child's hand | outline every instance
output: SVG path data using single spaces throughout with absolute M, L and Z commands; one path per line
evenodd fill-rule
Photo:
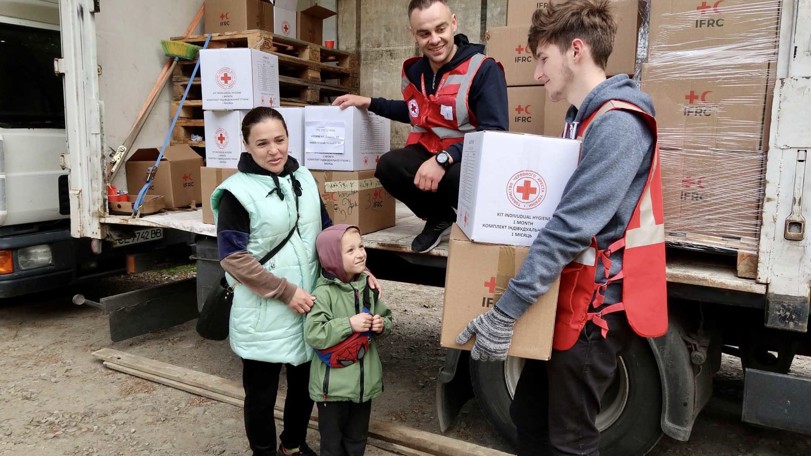
M 379 315 L 374 315 L 372 318 L 371 329 L 374 333 L 381 334 L 384 330 L 385 328 L 383 318 Z
M 359 313 L 349 318 L 351 329 L 355 332 L 362 332 L 370 330 L 372 326 L 373 317 L 368 313 Z

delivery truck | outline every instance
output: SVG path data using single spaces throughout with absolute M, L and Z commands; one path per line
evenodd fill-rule
M 811 242 L 805 228 L 811 185 L 806 160 L 811 137 L 805 110 L 811 89 L 811 0 L 759 1 L 775 13 L 773 57 L 765 58 L 767 81 L 761 102 L 761 141 L 753 151 L 738 141 L 730 152 L 747 152 L 727 166 L 757 157 L 761 167 L 756 169 L 757 197 L 733 201 L 732 215 L 754 205 L 749 225 L 756 226 L 748 241 L 722 236 L 694 236 L 713 219 L 707 214 L 686 227 L 669 230 L 667 267 L 670 323 L 667 335 L 637 344 L 621 356 L 616 380 L 606 395 L 597 423 L 602 432 L 603 455 L 645 454 L 664 434 L 679 440 L 688 440 L 697 415 L 712 395 L 713 374 L 718 370 L 722 352 L 740 357 L 746 376 L 742 419 L 752 424 L 811 433 L 811 416 L 806 412 L 811 396 L 811 379 L 787 374 L 796 355 L 811 355 L 811 339 L 808 335 Z M 118 316 L 112 323 L 129 327 L 118 336 L 152 328 L 148 323 L 170 314 L 177 320 L 188 318 L 193 307 L 217 281 L 215 227 L 202 222 L 200 210 L 170 211 L 139 217 L 110 214 L 104 169 L 165 60 L 156 43 L 161 39 L 179 35 L 201 5 L 202 1 L 144 2 L 65 0 L 58 3 L 62 50 L 54 66 L 64 81 L 64 131 L 56 129 L 52 134 L 66 137 L 67 147 L 63 154 L 72 238 L 107 241 L 122 230 L 174 230 L 195 236 L 198 262 L 197 285 L 182 289 L 183 299 L 165 299 L 169 294 L 151 290 L 152 296 L 111 300 L 105 309 Z M 491 423 L 510 440 L 516 436 L 507 412 L 523 361 L 513 357 L 502 363 L 476 363 L 463 351 L 450 350 L 437 384 L 437 406 L 442 429 L 450 427 L 462 404 L 474 396 Z M 440 284 L 447 261 L 446 243 L 427 254 L 412 254 L 407 247 L 422 225 L 415 217 L 401 213 L 396 227 L 365 235 L 371 259 L 380 265 L 379 276 Z M 364 67 L 384 71 L 383 60 L 413 53 L 413 47 L 398 50 L 369 48 L 363 33 L 383 35 L 371 22 L 387 28 L 392 16 L 384 6 L 364 2 L 339 3 L 339 22 L 344 25 L 338 47 L 369 54 Z M 134 148 L 158 145 L 168 128 L 172 92 L 167 88 L 154 111 Z M 694 0 L 684 14 L 695 27 L 732 27 L 732 19 L 712 18 L 747 2 L 727 1 L 697 9 Z M 676 176 L 675 201 L 710 202 L 706 181 L 700 172 Z M 486 21 L 504 13 L 505 2 L 476 2 L 469 14 Z M 711 141 L 740 140 L 734 120 L 726 132 L 723 122 L 713 122 L 717 130 L 699 135 Z M 703 54 L 680 49 L 677 43 L 666 43 L 668 55 L 684 62 Z M 715 89 L 687 89 L 687 103 L 709 102 Z M 712 103 L 682 110 L 683 116 L 706 118 Z M 396 96 L 400 72 L 394 64 L 390 84 L 380 91 Z M 37 7 L 57 8 L 56 1 L 30 1 Z M 661 139 L 678 140 L 678 132 L 662 130 Z M 711 77 L 716 74 L 704 59 L 699 65 Z M 731 109 L 741 111 L 752 102 L 748 99 Z M 705 14 L 704 20 L 694 21 L 693 14 Z M 687 149 L 683 140 L 672 151 Z M 661 14 L 682 15 L 675 8 Z M 120 175 L 114 184 L 124 189 Z M 735 179 L 727 188 L 738 189 Z M 173 306 L 188 307 L 174 312 Z

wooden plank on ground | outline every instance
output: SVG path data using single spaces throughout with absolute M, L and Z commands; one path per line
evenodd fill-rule
M 106 367 L 189 392 L 241 407 L 244 399 L 244 390 L 237 382 L 212 375 L 108 348 L 104 348 L 92 353 L 94 357 L 103 360 Z M 389 447 L 395 449 L 401 446 L 417 452 L 399 453 L 408 456 L 418 456 L 420 452 L 438 456 L 456 456 L 462 454 L 472 456 L 508 456 L 504 452 L 432 433 L 411 428 L 393 423 L 371 422 L 368 436 L 394 444 Z M 276 408 L 279 412 L 283 409 L 284 397 L 278 394 Z M 311 421 L 317 418 L 311 417 Z

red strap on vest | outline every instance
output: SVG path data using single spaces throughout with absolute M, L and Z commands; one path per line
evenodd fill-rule
M 609 330 L 608 324 L 606 320 L 602 318 L 605 315 L 625 310 L 623 303 L 619 301 L 619 303 L 612 304 L 596 312 L 591 312 L 587 313 L 587 319 L 597 326 L 601 328 L 601 334 L 603 338 L 606 338 Z

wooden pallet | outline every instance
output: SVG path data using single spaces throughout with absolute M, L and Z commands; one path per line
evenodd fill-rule
M 279 56 L 293 57 L 299 59 L 356 71 L 359 66 L 358 54 L 336 49 L 328 48 L 312 43 L 260 30 L 248 30 L 241 32 L 230 32 L 213 34 L 209 45 L 210 49 L 233 48 L 252 48 L 275 54 Z M 202 46 L 206 39 L 206 34 L 187 37 L 175 37 L 171 40 L 181 41 Z
M 731 238 L 684 232 L 666 232 L 666 242 L 670 246 L 686 250 L 692 250 L 736 256 L 737 277 L 753 279 L 757 277 L 758 252 L 758 239 L 745 237 L 739 238 Z

